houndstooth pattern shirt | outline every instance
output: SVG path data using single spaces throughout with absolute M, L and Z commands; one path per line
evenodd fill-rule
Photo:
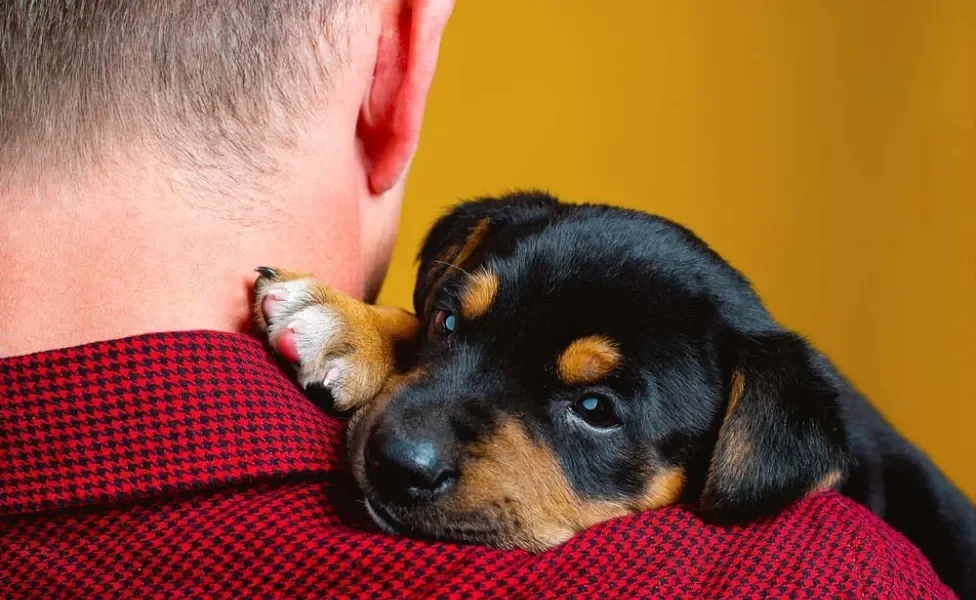
M 382 535 L 369 521 L 342 460 L 343 425 L 307 399 L 253 337 L 200 331 L 153 334 L 0 360 L 0 598 L 480 598 L 892 598 L 953 598 L 917 549 L 865 509 L 832 492 L 807 498 L 776 518 L 740 528 L 705 525 L 686 507 L 671 507 L 598 525 L 542 555 Z

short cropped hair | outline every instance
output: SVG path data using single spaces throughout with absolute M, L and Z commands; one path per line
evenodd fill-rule
M 260 163 L 270 143 L 287 143 L 294 130 L 294 117 L 328 86 L 330 69 L 343 61 L 343 23 L 336 16 L 351 0 L 0 0 L 0 171 L 63 165 L 97 156 L 113 144 L 147 139 L 180 161 L 212 166 L 224 158 Z

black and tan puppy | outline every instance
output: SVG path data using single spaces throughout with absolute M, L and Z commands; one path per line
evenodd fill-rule
M 414 300 L 417 315 L 359 303 L 308 277 L 265 267 L 256 284 L 256 317 L 273 346 L 297 358 L 300 383 L 330 388 L 338 408 L 351 411 L 349 459 L 374 521 L 391 532 L 538 550 L 546 549 L 603 520 L 685 501 L 708 519 L 737 522 L 776 513 L 803 495 L 834 487 L 870 508 L 921 547 L 945 582 L 964 595 L 972 591 L 976 556 L 976 513 L 971 503 L 914 447 L 897 434 L 815 348 L 773 320 L 745 278 L 688 230 L 662 218 L 606 206 L 561 204 L 547 195 L 530 193 L 462 204 L 435 225 L 423 246 Z M 412 359 L 407 367 L 399 361 L 401 349 Z

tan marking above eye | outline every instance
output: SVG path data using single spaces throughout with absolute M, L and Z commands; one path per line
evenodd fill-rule
M 455 266 L 460 266 L 471 257 L 484 240 L 491 228 L 491 222 L 487 218 L 479 221 L 472 230 L 467 239 L 452 262 Z
M 464 290 L 461 301 L 462 315 L 465 319 L 471 320 L 482 316 L 489 311 L 498 293 L 499 281 L 495 273 L 486 269 L 480 269 L 469 277 Z
M 439 289 L 453 268 L 462 268 L 465 262 L 467 262 L 480 246 L 491 230 L 491 222 L 487 218 L 481 220 L 475 225 L 462 245 L 453 244 L 438 258 L 437 262 L 442 263 L 436 278 L 431 285 L 431 290 Z M 429 317 L 431 304 L 434 294 L 430 293 L 425 301 L 424 314 Z
M 558 375 L 563 382 L 571 385 L 593 383 L 601 379 L 613 371 L 619 364 L 621 356 L 615 343 L 607 337 L 598 335 L 591 335 L 574 340 L 562 353 L 557 360 Z

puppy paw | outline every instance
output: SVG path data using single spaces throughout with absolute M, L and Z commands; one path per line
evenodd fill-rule
M 370 401 L 379 391 L 393 370 L 393 345 L 378 328 L 370 306 L 353 299 L 306 275 L 273 268 L 261 267 L 255 285 L 254 317 L 260 331 L 265 335 L 273 349 L 296 366 L 298 383 L 304 387 L 321 386 L 330 391 L 337 409 L 344 411 L 355 410 Z

